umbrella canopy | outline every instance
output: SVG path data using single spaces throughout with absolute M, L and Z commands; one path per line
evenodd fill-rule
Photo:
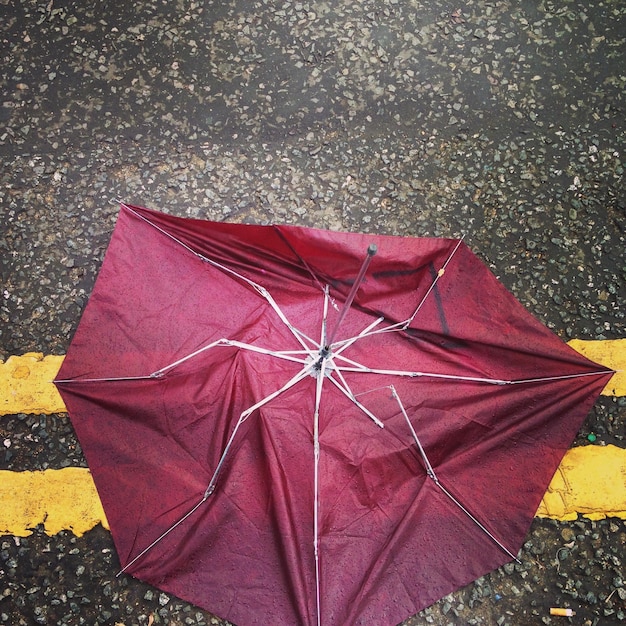
M 333 625 L 394 624 L 516 556 L 551 477 L 611 372 L 583 358 L 529 314 L 461 240 L 353 234 L 284 226 L 237 225 L 174 217 L 124 204 L 93 291 L 56 382 L 65 401 L 103 503 L 124 571 L 239 624 Z

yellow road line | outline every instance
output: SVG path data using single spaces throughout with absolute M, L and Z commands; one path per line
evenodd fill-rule
M 53 534 L 63 529 L 70 530 L 79 535 L 99 523 L 108 526 L 90 472 L 82 467 L 38 472 L 0 471 L 0 535 L 7 534 L 26 536 L 40 523 L 48 534 Z M 569 450 L 554 477 L 537 512 L 538 516 L 564 520 L 573 519 L 579 514 L 595 519 L 611 516 L 626 519 L 626 450 L 612 446 L 585 446 Z M 0 364 L 0 415 L 20 413 L 42 413 L 47 414 L 65 412 L 65 407 L 52 382 L 63 360 L 63 356 L 44 356 L 40 353 L 30 353 L 20 356 L 12 356 Z M 616 370 L 622 370 L 615 374 L 603 392 L 606 396 L 626 396 L 626 339 L 599 342 L 573 340 L 570 345 L 593 360 Z
M 591 360 L 606 366 L 616 371 L 602 393 L 603 395 L 616 396 L 622 396 L 626 395 L 626 339 L 611 340 L 599 341 L 585 341 L 576 339 L 568 342 L 570 346 Z
M 40 353 L 28 353 L 21 356 L 10 356 L 5 363 L 0 360 L 0 415 L 23 413 L 49 414 L 65 412 L 66 408 L 52 381 L 55 377 L 60 367 L 64 357 L 49 355 L 45 357 Z
M 85 468 L 70 467 L 65 469 L 28 472 L 0 471 L 0 535 L 29 536 L 37 525 L 42 524 L 46 533 L 51 536 L 63 530 L 70 530 L 79 537 L 99 523 L 108 528 L 107 521 L 89 470 Z
M 563 520 L 574 520 L 579 514 L 594 520 L 602 519 L 606 517 L 618 517 L 626 520 L 626 450 L 612 445 L 602 446 L 589 445 L 570 449 L 566 454 L 552 480 L 537 512 L 537 516 Z

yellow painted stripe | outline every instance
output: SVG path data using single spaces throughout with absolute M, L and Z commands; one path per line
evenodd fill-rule
M 612 445 L 602 446 L 593 446 L 574 447 L 568 451 L 556 472 L 537 512 L 537 516 L 565 520 L 575 520 L 579 514 L 594 520 L 612 517 L 626 518 L 626 450 Z
M 0 471 L 0 533 L 26 537 L 39 524 L 43 524 L 46 532 L 51 535 L 66 528 L 80 535 L 99 523 L 107 527 L 106 519 L 89 471 L 82 468 L 68 468 L 60 470 L 48 470 L 41 472 L 22 472 Z M 568 451 L 545 495 L 536 515 L 558 519 L 575 519 L 578 513 L 596 520 L 610 515 L 626 519 L 626 450 L 612 446 L 584 446 Z M 40 353 L 30 353 L 20 356 L 12 356 L 0 364 L 0 415 L 20 413 L 41 413 L 48 414 L 65 412 L 65 407 L 52 382 L 63 360 L 63 356 L 44 356 Z M 593 360 L 618 371 L 603 392 L 613 396 L 626 396 L 626 361 L 626 340 L 594 342 L 574 340 L 570 345 Z
M 626 395 L 626 339 L 611 340 L 599 341 L 587 341 L 575 339 L 568 342 L 570 346 L 594 362 L 604 365 L 616 372 L 604 389 L 602 394 L 612 396 L 622 396 Z
M 70 467 L 65 469 L 28 472 L 0 471 L 0 535 L 11 535 L 24 537 L 32 534 L 32 530 L 41 524 L 47 534 L 51 536 L 63 530 L 70 530 L 79 537 L 99 523 L 108 529 L 108 524 L 99 498 L 89 470 L 85 468 Z
M 21 413 L 52 414 L 66 411 L 63 401 L 52 383 L 60 367 L 64 357 L 49 355 L 45 357 L 40 353 L 33 352 L 18 356 L 10 356 L 5 363 L 0 360 L 0 415 Z

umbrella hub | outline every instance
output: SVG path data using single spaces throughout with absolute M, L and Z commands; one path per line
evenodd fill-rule
M 332 352 L 329 346 L 321 346 L 317 354 L 314 354 L 308 357 L 307 364 L 313 363 L 310 373 L 311 376 L 317 378 L 323 370 L 325 376 L 329 377 L 335 368 Z

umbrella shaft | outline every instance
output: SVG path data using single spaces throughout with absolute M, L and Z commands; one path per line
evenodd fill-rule
M 377 247 L 375 244 L 371 244 L 368 248 L 366 256 L 345 302 L 332 332 L 326 342 L 325 350 L 328 350 L 332 344 L 337 332 L 351 305 L 362 282 L 372 258 L 377 253 Z

